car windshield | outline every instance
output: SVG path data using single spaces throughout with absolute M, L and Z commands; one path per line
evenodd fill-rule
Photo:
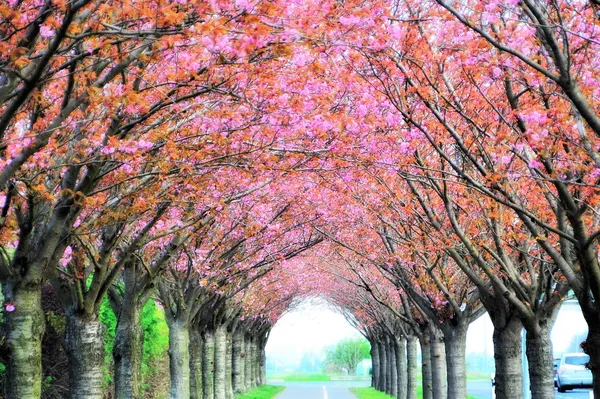
M 565 360 L 565 364 L 582 366 L 589 362 L 589 356 L 585 355 L 586 356 L 574 356 L 566 357 Z

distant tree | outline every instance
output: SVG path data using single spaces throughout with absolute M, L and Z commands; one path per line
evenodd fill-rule
M 325 365 L 328 369 L 332 369 L 338 371 L 345 369 L 349 372 L 354 371 L 361 360 L 370 358 L 370 344 L 365 338 L 350 338 L 339 341 L 336 345 L 326 348 L 326 354 Z

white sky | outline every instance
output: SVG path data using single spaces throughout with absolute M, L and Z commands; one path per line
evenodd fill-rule
M 278 361 L 283 360 L 286 364 L 299 362 L 304 353 L 310 353 L 319 354 L 327 345 L 332 345 L 345 338 L 352 337 L 362 337 L 359 332 L 350 325 L 343 316 L 330 308 L 323 300 L 312 299 L 304 302 L 297 308 L 284 315 L 276 324 L 270 333 L 266 348 L 267 357 L 272 361 Z
M 270 361 L 283 362 L 287 364 L 299 363 L 304 353 L 319 354 L 326 346 L 331 345 L 347 337 L 361 337 L 360 333 L 349 324 L 343 316 L 333 310 L 322 300 L 313 299 L 303 303 L 297 308 L 284 315 L 272 329 L 266 348 L 267 355 Z M 573 336 L 587 331 L 587 326 L 577 303 L 567 302 L 562 306 L 552 333 L 555 355 L 560 356 L 569 344 Z M 487 313 L 470 326 L 467 338 L 467 352 L 475 352 L 493 354 L 493 346 L 492 339 L 493 327 Z

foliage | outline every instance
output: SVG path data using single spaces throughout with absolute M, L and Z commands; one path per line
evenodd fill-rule
M 157 359 L 163 359 L 169 343 L 168 332 L 168 327 L 165 320 L 163 311 L 157 307 L 154 301 L 150 300 L 145 304 L 142 314 L 142 325 L 144 332 L 144 339 L 142 371 L 143 376 L 146 381 L 150 380 L 155 373 L 160 373 L 155 364 Z M 104 370 L 105 382 L 108 386 L 112 381 L 112 377 L 111 372 L 113 364 L 112 352 L 114 347 L 117 318 L 110 305 L 108 299 L 104 299 L 100 309 L 100 319 L 105 328 L 105 355 Z M 144 388 L 150 388 L 150 383 L 145 383 Z
M 338 371 L 345 369 L 350 374 L 354 374 L 355 371 L 358 364 L 361 360 L 370 358 L 370 344 L 365 338 L 347 338 L 326 349 L 326 358 L 325 362 L 326 366 Z
M 259 387 L 258 387 L 245 394 L 236 396 L 237 399 L 269 399 L 274 398 L 286 388 L 282 386 L 264 385 Z

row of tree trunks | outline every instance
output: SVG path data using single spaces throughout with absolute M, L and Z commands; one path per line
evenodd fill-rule
M 202 332 L 195 323 L 192 327 L 170 322 L 170 345 L 171 399 L 234 399 L 236 393 L 245 393 L 251 389 L 266 383 L 266 362 L 265 347 L 270 326 L 261 324 L 261 328 L 247 328 L 238 324 L 220 322 L 210 327 L 203 325 Z
M 372 386 L 379 391 L 385 392 L 394 398 L 405 399 L 415 399 L 417 388 L 417 342 L 416 337 L 412 336 L 405 337 L 405 336 L 380 335 L 368 334 L 366 338 L 370 341 L 371 347 L 372 373 Z M 424 358 L 429 360 L 429 355 Z

